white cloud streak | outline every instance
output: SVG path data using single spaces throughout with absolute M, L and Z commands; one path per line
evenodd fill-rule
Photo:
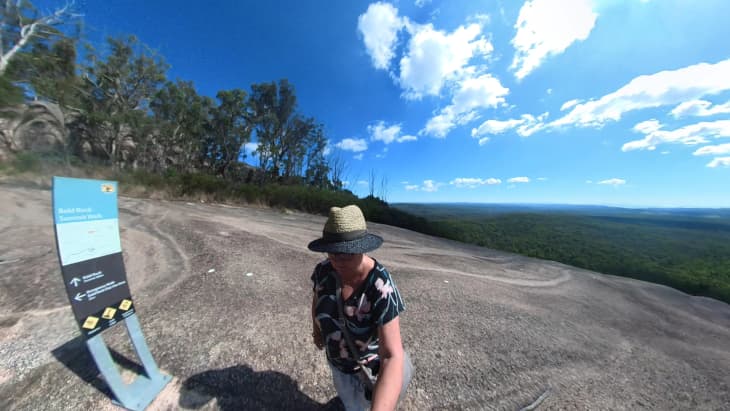
M 705 146 L 698 149 L 692 154 L 696 156 L 705 155 L 719 155 L 730 154 L 730 143 L 725 143 L 727 144 L 723 144 L 711 146 Z
M 713 64 L 701 63 L 675 70 L 663 71 L 649 75 L 643 75 L 635 78 L 619 89 L 596 100 L 591 100 L 575 105 L 568 114 L 550 123 L 549 127 L 555 127 L 571 125 L 582 127 L 601 127 L 606 121 L 619 121 L 624 114 L 631 111 L 668 105 L 677 104 L 691 100 L 697 100 L 703 96 L 716 94 L 730 89 L 730 59 Z
M 545 127 L 544 121 L 547 117 L 549 113 L 544 113 L 536 117 L 530 114 L 523 114 L 520 119 L 498 120 L 487 120 L 478 127 L 471 130 L 471 136 L 475 138 L 479 138 L 486 135 L 492 135 L 501 134 L 512 129 L 516 129 L 516 133 L 523 137 L 527 137 L 541 130 Z
M 715 105 L 713 106 L 711 102 L 704 100 L 690 100 L 692 101 L 687 101 L 680 104 L 673 109 L 670 114 L 675 118 L 691 116 L 703 117 L 721 114 L 730 113 L 730 101 L 720 105 Z
M 723 167 L 730 167 L 730 157 L 719 157 L 714 159 L 709 163 L 706 166 L 710 168 Z
M 622 146 L 622 151 L 643 150 L 655 150 L 658 145 L 665 144 L 675 144 L 694 145 L 707 143 L 709 138 L 730 137 L 730 120 L 720 120 L 709 122 L 703 122 L 687 125 L 674 130 L 663 130 L 663 125 L 658 121 L 653 119 L 642 122 L 634 126 L 633 130 L 646 135 L 643 139 L 631 141 L 626 143 Z
M 494 178 L 483 179 L 479 178 L 457 178 L 448 183 L 459 188 L 476 188 L 480 186 L 487 185 L 496 185 L 501 184 L 501 180 Z
M 620 185 L 624 185 L 626 184 L 626 180 L 618 178 L 610 178 L 612 179 L 603 180 L 598 182 L 597 184 L 604 185 L 610 185 L 615 187 Z
M 525 2 L 521 8 L 515 26 L 516 32 L 515 37 L 511 41 L 516 51 L 511 67 L 515 72 L 515 78 L 521 80 L 542 64 L 548 57 L 563 53 L 573 42 L 585 40 L 593 29 L 597 16 L 593 10 L 591 0 L 562 0 L 558 3 L 552 0 L 532 0 Z
M 507 180 L 508 183 L 529 183 L 530 181 L 531 180 L 527 177 L 522 176 L 520 177 L 514 177 Z

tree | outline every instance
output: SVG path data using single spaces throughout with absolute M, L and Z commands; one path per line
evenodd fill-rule
M 208 127 L 206 140 L 204 146 L 206 162 L 215 174 L 227 178 L 227 172 L 231 166 L 238 162 L 246 154 L 242 149 L 245 144 L 249 142 L 252 129 L 251 123 L 247 120 L 247 96 L 246 91 L 239 89 L 224 91 L 219 91 L 216 96 L 220 103 L 211 110 L 211 116 Z
M 304 176 L 307 184 L 320 188 L 327 188 L 330 186 L 328 178 L 330 171 L 329 165 L 325 155 L 327 148 L 327 140 L 324 134 L 323 126 L 321 124 L 313 127 L 308 135 L 305 145 L 307 149 Z
M 277 178 L 281 175 L 289 177 L 297 156 L 301 151 L 297 146 L 301 145 L 313 123 L 296 115 L 296 98 L 293 86 L 285 79 L 281 79 L 277 86 L 276 82 L 256 84 L 251 86 L 252 92 L 249 99 L 250 117 L 254 125 L 258 146 L 256 152 L 259 157 L 260 167 L 267 172 L 270 178 Z M 289 161 L 289 168 L 284 162 Z
M 57 27 L 79 16 L 73 13 L 73 3 L 68 3 L 47 15 L 41 15 L 35 7 L 28 0 L 18 0 L 14 2 L 10 0 L 6 0 L 0 7 L 0 77 L 4 75 L 11 61 L 18 56 L 21 51 L 35 41 L 47 39 L 61 35 Z
M 172 168 L 178 171 L 193 171 L 202 164 L 205 130 L 213 104 L 210 98 L 201 96 L 197 93 L 192 82 L 179 80 L 174 83 L 169 81 L 157 92 L 150 105 L 158 124 L 158 131 L 155 143 L 158 158 L 163 159 L 158 166 L 161 170 Z
M 104 61 L 91 46 L 87 46 L 87 63 L 83 68 L 82 100 L 84 111 L 84 126 L 88 129 L 85 138 L 90 146 L 109 160 L 115 169 L 133 161 L 137 142 L 149 137 L 144 131 L 149 131 L 148 122 L 149 103 L 165 80 L 165 73 L 168 67 L 164 60 L 153 53 L 145 46 L 138 43 L 136 37 L 131 36 L 124 38 L 108 38 L 110 52 Z
M 347 164 L 345 158 L 340 150 L 336 150 L 331 153 L 328 160 L 328 164 L 330 172 L 330 180 L 333 186 L 336 190 L 340 190 L 344 188 L 344 183 L 345 173 L 347 168 Z

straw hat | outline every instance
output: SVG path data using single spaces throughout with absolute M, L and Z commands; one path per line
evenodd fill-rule
M 322 238 L 317 239 L 309 243 L 308 248 L 312 251 L 334 253 L 362 254 L 377 249 L 382 244 L 383 240 L 381 237 L 367 232 L 366 222 L 363 214 L 359 207 L 355 205 L 350 205 L 342 208 L 338 207 L 331 207 L 328 218 L 324 228 Z

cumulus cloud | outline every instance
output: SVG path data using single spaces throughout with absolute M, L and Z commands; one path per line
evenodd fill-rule
M 721 167 L 730 167 L 730 157 L 720 157 L 713 159 L 709 164 L 708 162 L 707 167 L 712 168 Z
M 508 183 L 529 183 L 530 181 L 531 180 L 527 177 L 522 176 L 520 177 L 514 177 L 507 180 Z
M 375 68 L 387 70 L 395 54 L 398 32 L 405 26 L 405 20 L 398 16 L 398 10 L 391 4 L 382 2 L 378 2 L 369 5 L 367 11 L 358 17 L 358 30 L 361 34 L 367 51 L 371 58 Z
M 448 183 L 459 188 L 475 188 L 479 186 L 486 185 L 496 185 L 501 183 L 501 179 L 491 178 L 486 179 L 476 178 L 457 178 Z
M 626 184 L 626 180 L 618 178 L 610 178 L 612 179 L 603 180 L 598 182 L 597 184 L 606 185 L 611 185 L 615 187 L 615 186 L 624 185 Z
M 519 13 L 518 19 L 515 25 L 516 32 L 515 37 L 511 41 L 516 51 L 511 67 L 515 72 L 516 78 L 520 80 L 542 64 L 544 60 L 550 56 L 563 53 L 573 42 L 585 40 L 593 29 L 597 16 L 592 7 L 591 0 L 563 0 L 559 4 L 552 0 L 532 0 L 524 3 Z
M 509 89 L 503 86 L 498 79 L 489 74 L 484 74 L 477 77 L 465 79 L 459 83 L 453 96 L 451 104 L 443 109 L 428 121 L 422 133 L 442 138 L 446 136 L 450 130 L 458 125 L 466 124 L 476 118 L 478 109 L 493 108 L 505 102 L 505 96 L 509 93 Z
M 400 143 L 401 142 L 413 141 L 417 140 L 417 137 L 412 135 L 401 135 L 401 124 L 396 124 L 388 126 L 384 121 L 379 121 L 372 124 L 367 127 L 369 133 L 372 141 L 381 141 L 387 144 L 389 144 L 395 141 Z
M 406 26 L 411 35 L 405 55 L 400 59 L 400 68 L 399 83 L 403 89 L 405 98 L 418 99 L 426 95 L 439 95 L 442 89 L 447 82 L 464 78 L 472 69 L 468 64 L 473 57 L 477 56 L 486 57 L 492 52 L 493 46 L 482 34 L 481 24 L 475 23 L 459 27 L 451 33 L 434 29 L 432 24 L 420 25 L 409 22 Z
M 367 142 L 363 139 L 346 138 L 334 145 L 338 148 L 348 151 L 359 152 L 364 151 L 368 149 Z
M 663 130 L 663 125 L 658 121 L 654 119 L 642 122 L 634 126 L 633 130 L 646 135 L 643 139 L 631 141 L 622 145 L 622 151 L 641 150 L 654 150 L 658 145 L 671 143 L 676 144 L 694 145 L 707 143 L 709 138 L 730 137 L 730 120 L 721 120 L 691 124 L 672 130 Z
M 730 113 L 730 101 L 720 105 L 715 105 L 713 106 L 711 102 L 704 100 L 690 100 L 692 101 L 687 101 L 680 104 L 673 109 L 670 114 L 675 118 L 690 116 L 696 116 L 701 117 L 710 116 L 718 114 Z
M 619 121 L 623 114 L 631 111 L 681 103 L 691 100 L 697 100 L 703 96 L 716 94 L 730 89 L 730 59 L 713 64 L 701 63 L 675 70 L 663 71 L 649 75 L 643 75 L 635 78 L 619 89 L 596 100 L 591 100 L 575 105 L 568 114 L 550 123 L 552 127 L 571 125 L 583 127 L 599 127 L 608 121 Z
M 481 146 L 485 145 L 489 142 L 490 138 L 488 137 L 482 137 L 484 138 L 480 138 L 478 141 L 479 146 Z
M 513 129 L 516 129 L 517 134 L 523 137 L 527 137 L 544 128 L 545 126 L 544 121 L 547 117 L 548 113 L 544 113 L 536 117 L 529 114 L 523 114 L 520 119 L 498 120 L 488 120 L 484 122 L 477 128 L 473 128 L 470 135 L 475 138 L 479 138 L 485 135 L 491 135 L 500 134 Z

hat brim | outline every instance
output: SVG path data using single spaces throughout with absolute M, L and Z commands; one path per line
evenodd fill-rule
M 384 240 L 378 235 L 367 233 L 362 237 L 354 240 L 337 242 L 326 242 L 321 238 L 310 242 L 308 246 L 309 250 L 317 252 L 337 253 L 360 254 L 372 251 L 380 247 Z

